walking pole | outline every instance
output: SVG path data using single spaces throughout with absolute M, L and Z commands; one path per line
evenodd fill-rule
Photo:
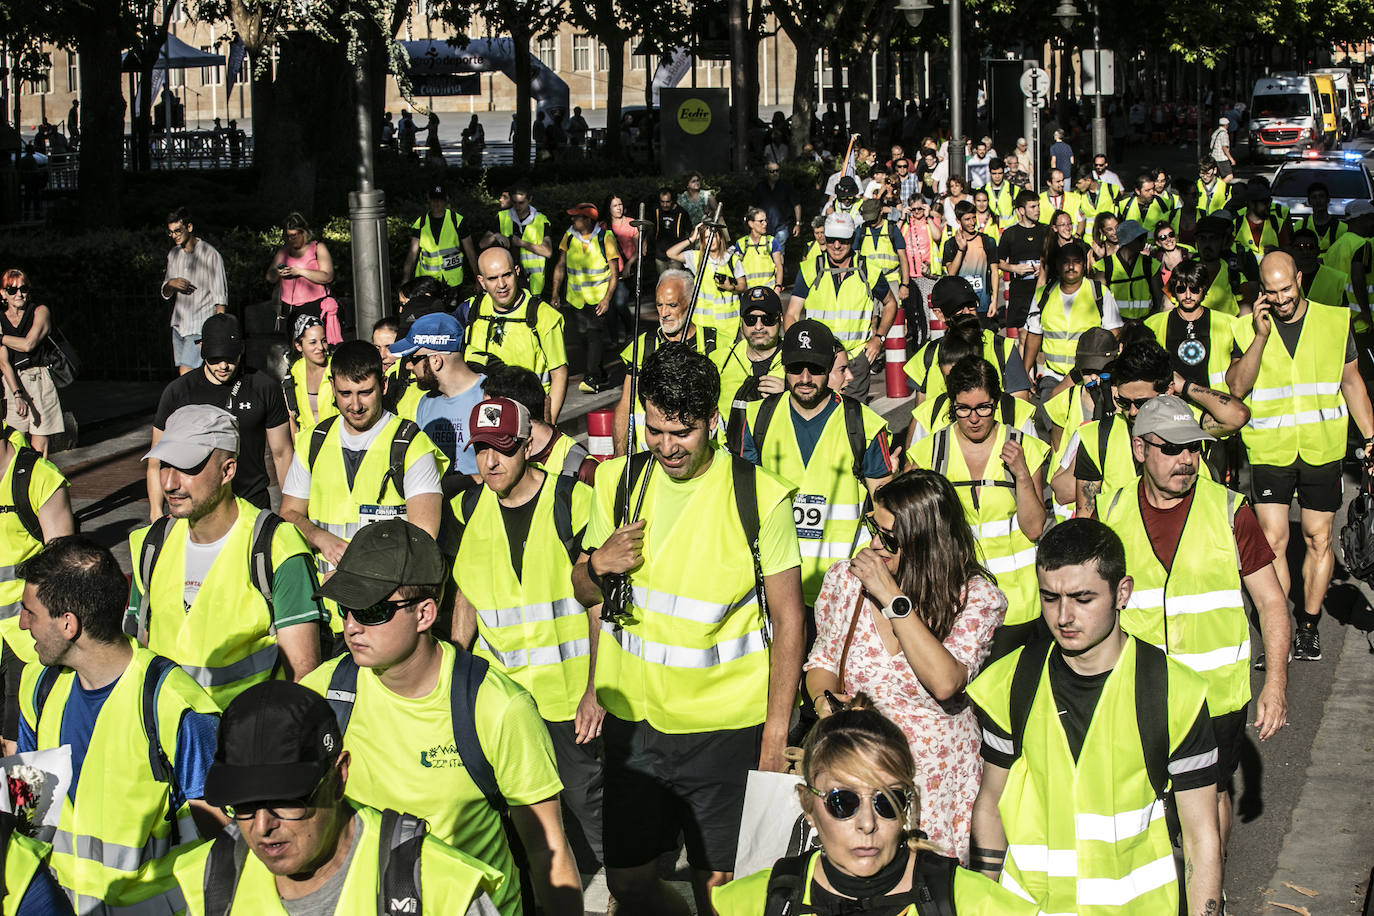
M 723 227 L 720 221 L 722 205 L 718 203 L 711 220 L 703 223 L 709 230 L 704 246 L 699 259 L 691 297 L 683 323 L 684 344 L 686 341 L 686 331 L 691 325 L 695 307 L 706 272 L 706 262 L 710 255 L 717 232 Z

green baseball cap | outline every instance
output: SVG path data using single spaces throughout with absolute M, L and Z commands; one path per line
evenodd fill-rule
M 401 586 L 433 586 L 438 592 L 447 576 L 443 555 L 436 542 L 422 529 L 404 519 L 394 518 L 363 526 L 352 539 L 334 572 L 315 592 L 315 597 L 331 599 L 346 608 L 366 608 L 386 599 Z

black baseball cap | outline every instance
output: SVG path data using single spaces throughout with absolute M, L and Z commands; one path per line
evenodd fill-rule
M 432 200 L 443 200 L 447 199 L 447 194 L 445 188 L 440 185 L 435 185 L 427 188 L 426 193 L 427 199 Z
M 1075 366 L 1082 372 L 1100 373 L 1112 364 L 1118 355 L 1119 345 L 1116 337 L 1112 332 L 1099 327 L 1093 327 L 1082 333 L 1077 341 L 1075 357 Z
M 235 361 L 243 354 L 243 342 L 238 322 L 234 316 L 227 314 L 214 314 L 206 319 L 201 328 L 201 356 L 207 362 L 213 362 L 224 359 Z
M 976 308 L 979 303 L 977 295 L 970 283 L 961 276 L 946 274 L 934 283 L 931 294 L 931 307 L 945 316 L 952 316 L 967 308 Z
M 338 758 L 343 742 L 341 730 L 329 703 L 318 693 L 291 681 L 273 680 L 256 684 L 235 697 L 221 716 L 215 755 L 206 776 L 203 796 L 208 804 L 220 807 L 267 801 L 303 799 L 311 795 Z
M 804 319 L 796 322 L 788 329 L 784 336 L 781 349 L 783 366 L 787 367 L 797 364 L 803 364 L 828 370 L 833 363 L 835 355 L 835 338 L 833 332 L 824 324 L 813 319 Z
M 333 573 L 315 592 L 315 597 L 334 600 L 344 608 L 368 608 L 386 599 L 401 586 L 430 586 L 438 590 L 448 576 L 441 550 L 427 532 L 405 519 L 393 518 L 365 526 L 353 537 Z
M 840 198 L 849 198 L 858 196 L 859 192 L 859 186 L 853 177 L 845 176 L 838 181 L 835 188 L 836 196 Z
M 771 287 L 752 287 L 744 294 L 741 315 L 757 312 L 774 315 L 781 315 L 782 311 L 781 299 Z

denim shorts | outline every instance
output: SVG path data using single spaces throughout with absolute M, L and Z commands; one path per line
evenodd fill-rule
M 174 365 L 192 368 L 199 368 L 203 363 L 199 347 L 201 339 L 201 334 L 194 334 L 183 337 L 173 328 L 171 332 L 174 360 Z

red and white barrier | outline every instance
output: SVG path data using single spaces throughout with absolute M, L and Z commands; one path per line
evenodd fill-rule
M 886 393 L 888 397 L 903 398 L 908 396 L 910 392 L 904 366 L 907 360 L 906 347 L 906 334 L 904 310 L 898 307 L 893 325 L 887 333 L 884 343 L 885 363 Z
M 588 436 L 587 447 L 589 455 L 599 461 L 608 460 L 614 456 L 614 409 L 599 409 L 591 411 L 587 414 L 587 424 Z

